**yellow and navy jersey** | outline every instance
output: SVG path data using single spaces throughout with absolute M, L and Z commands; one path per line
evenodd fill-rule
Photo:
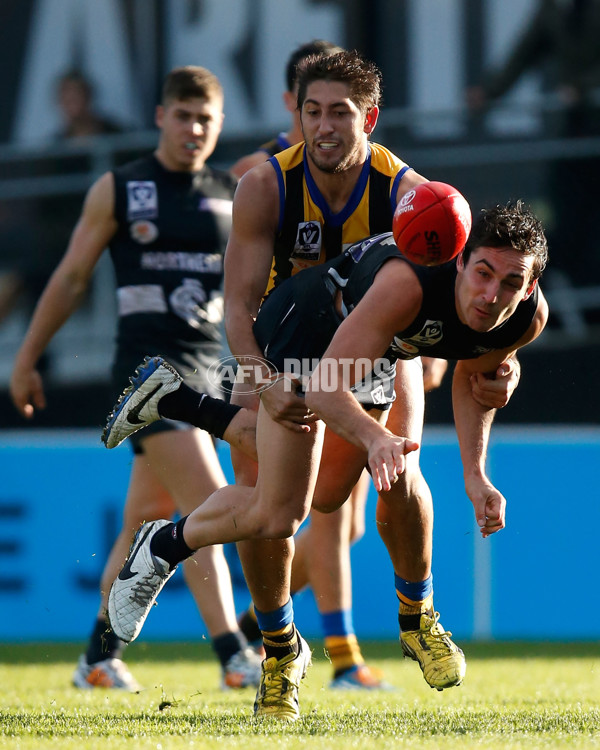
M 274 247 L 274 257 L 268 291 L 300 270 L 320 264 L 341 254 L 346 247 L 370 235 L 391 231 L 398 184 L 409 167 L 385 147 L 375 143 L 369 143 L 367 158 L 355 187 L 345 207 L 337 213 L 332 213 L 310 174 L 303 142 L 272 156 L 270 161 L 276 172 L 279 185 L 279 222 Z

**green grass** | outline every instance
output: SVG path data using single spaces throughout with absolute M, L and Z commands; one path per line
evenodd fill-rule
M 464 685 L 441 693 L 427 688 L 416 663 L 401 659 L 397 643 L 363 645 L 368 662 L 383 669 L 387 680 L 397 686 L 396 692 L 334 692 L 327 689 L 331 669 L 324 656 L 322 646 L 313 642 L 314 661 L 301 690 L 302 719 L 293 726 L 254 722 L 251 710 L 254 694 L 252 690 L 223 692 L 218 689 L 219 671 L 208 644 L 134 644 L 127 653 L 128 663 L 145 690 L 137 695 L 101 690 L 79 691 L 69 685 L 80 647 L 70 644 L 0 644 L 0 747 L 35 749 L 111 750 L 217 748 L 258 750 L 344 748 L 367 750 L 386 748 L 529 750 L 540 748 L 600 748 L 600 644 L 518 644 L 464 644 L 469 666 Z

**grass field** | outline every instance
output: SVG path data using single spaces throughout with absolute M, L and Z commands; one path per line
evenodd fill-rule
M 91 750 L 214 748 L 246 749 L 355 748 L 362 750 L 386 748 L 422 748 L 511 750 L 541 748 L 600 748 L 600 644 L 464 644 L 469 667 L 464 685 L 440 693 L 427 687 L 416 663 L 401 659 L 397 643 L 364 644 L 364 650 L 370 663 L 383 669 L 388 680 L 398 687 L 394 692 L 335 692 L 327 689 L 331 670 L 320 644 L 312 642 L 314 663 L 301 689 L 302 720 L 291 726 L 257 722 L 252 719 L 253 690 L 223 692 L 218 689 L 219 671 L 208 644 L 135 644 L 128 650 L 128 661 L 137 679 L 147 687 L 138 695 L 99 690 L 79 691 L 69 685 L 80 647 L 70 644 L 0 645 L 0 747 L 33 749 L 64 748 Z

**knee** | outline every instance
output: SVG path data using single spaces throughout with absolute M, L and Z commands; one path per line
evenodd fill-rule
M 315 493 L 312 502 L 312 508 L 321 513 L 328 514 L 336 511 L 343 506 L 347 498 L 339 493 L 338 494 L 332 493 L 325 493 L 322 495 Z
M 294 536 L 299 529 L 301 524 L 298 520 L 285 518 L 277 519 L 270 518 L 265 520 L 259 531 L 258 536 L 264 539 L 284 539 Z
M 288 512 L 285 512 L 283 508 L 276 512 L 271 511 L 261 514 L 257 521 L 255 534 L 256 538 L 267 539 L 285 539 L 295 535 L 303 522 L 304 518 Z
M 400 512 L 416 506 L 426 506 L 431 504 L 431 493 L 428 485 L 420 471 L 411 471 L 407 470 L 401 475 L 388 492 L 380 492 L 378 498 L 391 508 L 393 508 Z

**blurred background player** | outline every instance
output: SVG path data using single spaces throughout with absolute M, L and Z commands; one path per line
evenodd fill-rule
M 328 514 L 312 511 L 310 525 L 297 535 L 292 574 L 292 592 L 297 593 L 307 585 L 311 586 L 321 618 L 326 647 L 334 673 L 330 688 L 390 689 L 390 685 L 384 682 L 379 671 L 365 664 L 355 633 L 352 617 L 352 588 L 350 546 L 363 536 L 365 527 L 365 508 L 370 485 L 369 474 L 365 470 L 351 494 L 350 501 L 334 513 Z M 253 153 L 239 159 L 231 169 L 239 178 L 253 167 L 268 160 L 272 156 L 304 140 L 297 101 L 298 88 L 296 78 L 297 66 L 313 54 L 335 54 L 343 49 L 329 41 L 317 39 L 302 45 L 293 51 L 287 62 L 285 72 L 286 89 L 283 94 L 283 102 L 291 117 L 289 129 L 261 146 Z M 438 387 L 447 368 L 447 362 L 439 359 L 423 358 L 425 391 Z M 246 457 L 232 448 L 232 454 L 237 481 L 243 484 L 253 479 L 255 468 L 250 466 Z M 251 641 L 259 640 L 260 635 L 253 607 L 240 617 L 241 628 Z
M 45 406 L 44 386 L 36 365 L 49 342 L 81 302 L 103 249 L 109 247 L 116 274 L 119 321 L 113 375 L 117 391 L 148 349 L 161 351 L 188 376 L 188 381 L 204 389 L 210 388 L 205 371 L 221 354 L 223 256 L 231 224 L 231 206 L 236 181 L 230 174 L 213 169 L 205 163 L 215 149 L 223 122 L 223 91 L 217 78 L 205 68 L 190 66 L 173 70 L 165 80 L 155 120 L 161 134 L 155 153 L 103 174 L 90 189 L 65 254 L 41 296 L 15 362 L 10 385 L 12 399 L 18 410 L 28 419 Z M 178 429 L 174 423 L 162 422 L 131 441 L 134 454 L 121 531 L 106 562 L 101 581 L 101 602 L 85 654 L 81 657 L 72 681 L 79 687 L 112 687 L 135 691 L 140 688 L 121 659 L 124 645 L 107 627 L 105 617 L 107 591 L 125 560 L 133 532 L 145 520 L 188 513 L 204 498 L 226 483 L 210 435 L 197 429 Z M 222 669 L 222 686 L 234 688 L 258 684 L 261 662 L 237 626 L 230 574 L 221 546 L 208 548 L 186 565 L 184 575 L 208 630 Z

